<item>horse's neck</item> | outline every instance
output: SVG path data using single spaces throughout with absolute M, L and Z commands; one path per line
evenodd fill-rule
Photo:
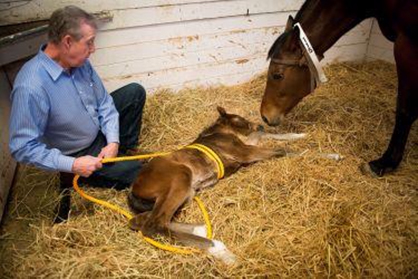
M 371 12 L 365 9 L 362 10 L 360 3 L 355 3 L 365 1 L 353 0 L 327 1 L 315 0 L 307 0 L 302 7 L 296 16 L 295 20 L 300 23 L 311 43 L 317 54 L 321 56 L 340 38 L 347 32 L 359 23 L 364 19 L 370 16 Z

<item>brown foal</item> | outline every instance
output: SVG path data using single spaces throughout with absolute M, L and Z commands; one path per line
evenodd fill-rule
M 228 263 L 233 262 L 233 254 L 229 252 L 221 242 L 205 238 L 203 233 L 196 232 L 202 226 L 172 222 L 173 215 L 183 204 L 193 198 L 196 191 L 216 184 L 219 179 L 217 173 L 216 163 L 201 151 L 194 149 L 185 148 L 164 156 L 153 159 L 144 167 L 133 184 L 128 199 L 128 203 L 133 211 L 138 213 L 130 222 L 130 227 L 135 230 L 140 230 L 146 236 L 150 237 L 156 234 L 160 234 L 175 238 L 185 244 L 205 250 Z M 220 157 L 225 169 L 225 176 L 231 175 L 241 167 L 269 158 L 286 156 L 287 152 L 282 148 L 272 148 L 262 147 L 258 145 L 259 140 L 264 136 L 274 137 L 274 135 L 264 133 L 262 125 L 257 125 L 235 114 L 229 114 L 222 108 L 218 106 L 219 117 L 214 124 L 204 130 L 192 144 L 202 144 L 214 151 Z M 290 134 L 290 139 L 304 137 L 300 135 Z M 279 139 L 283 139 L 283 135 L 277 135 Z

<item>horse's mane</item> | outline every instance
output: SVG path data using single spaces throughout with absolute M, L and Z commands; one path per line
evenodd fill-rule
M 306 0 L 301 7 L 297 13 L 295 17 L 295 22 L 299 22 L 302 16 L 303 15 L 304 15 L 307 10 L 311 10 L 315 5 L 311 5 L 314 4 L 311 2 L 317 2 L 314 0 Z

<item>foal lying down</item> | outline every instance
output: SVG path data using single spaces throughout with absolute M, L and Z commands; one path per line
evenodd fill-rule
M 151 160 L 139 174 L 132 186 L 131 192 L 128 197 L 128 204 L 137 215 L 130 221 L 130 227 L 135 230 L 140 230 L 146 236 L 150 237 L 156 234 L 160 234 L 172 237 L 186 245 L 202 249 L 228 263 L 233 263 L 234 255 L 228 251 L 222 242 L 205 238 L 203 233 L 198 231 L 202 226 L 172 222 L 173 215 L 184 203 L 192 199 L 198 190 L 215 185 L 219 180 L 216 162 L 199 150 L 187 148 L 183 148 L 168 155 Z M 214 124 L 203 131 L 193 143 L 203 145 L 214 151 L 222 161 L 225 171 L 225 176 L 229 176 L 243 166 L 274 157 L 282 157 L 287 155 L 285 149 L 261 147 L 257 145 L 262 137 L 271 137 L 283 140 L 302 138 L 303 134 L 276 135 L 263 133 L 263 127 L 250 122 L 240 116 L 226 113 L 223 108 L 217 107 L 220 115 Z

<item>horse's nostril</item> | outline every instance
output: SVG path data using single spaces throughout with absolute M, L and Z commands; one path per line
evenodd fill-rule
M 262 116 L 263 121 L 267 124 L 269 124 L 268 119 L 264 116 Z

